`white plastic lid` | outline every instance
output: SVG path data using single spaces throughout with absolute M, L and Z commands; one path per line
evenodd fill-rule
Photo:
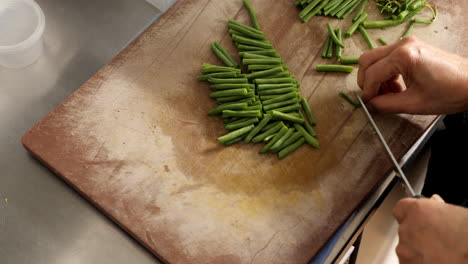
M 42 41 L 42 37 L 45 27 L 45 18 L 41 9 L 37 3 L 32 0 L 0 0 L 0 54 L 9 53 L 27 49 L 37 44 L 38 41 Z

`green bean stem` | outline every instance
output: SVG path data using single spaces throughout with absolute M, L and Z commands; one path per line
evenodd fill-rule
M 343 72 L 350 73 L 355 69 L 351 66 L 341 65 L 318 65 L 317 64 L 316 69 L 318 72 Z

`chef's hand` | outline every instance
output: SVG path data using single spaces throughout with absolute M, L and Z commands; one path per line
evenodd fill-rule
M 401 264 L 439 264 L 446 263 L 455 264 L 468 263 L 468 209 L 448 204 L 445 203 L 439 196 L 435 195 L 430 199 L 423 198 L 421 199 L 407 198 L 399 201 L 393 211 L 395 217 L 399 224 L 399 243 L 396 250 L 398 256 Z
M 436 114 L 447 114 L 461 112 L 468 109 L 468 60 L 464 58 L 443 51 L 413 37 L 408 37 L 391 45 L 381 47 L 365 53 L 360 58 L 360 65 L 358 75 L 358 84 L 363 90 L 362 98 L 368 105 L 371 110 L 384 113 Z M 397 81 L 401 75 L 407 88 L 405 92 Z

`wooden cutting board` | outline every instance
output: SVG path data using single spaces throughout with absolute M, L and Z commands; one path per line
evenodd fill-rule
M 215 139 L 224 133 L 222 121 L 205 113 L 216 105 L 210 97 L 207 84 L 195 81 L 203 62 L 220 64 L 210 51 L 212 41 L 220 41 L 233 53 L 234 48 L 227 33 L 226 20 L 231 18 L 250 23 L 240 0 L 180 0 L 166 14 L 23 137 L 23 145 L 67 182 L 156 255 L 170 263 L 305 263 L 310 260 L 359 204 L 384 177 L 390 168 L 390 164 L 361 110 L 355 111 L 338 97 L 337 93 L 357 90 L 356 75 L 315 73 L 314 64 L 334 62 L 324 61 L 319 56 L 326 34 L 325 22 L 330 21 L 334 26 L 349 27 L 350 18 L 343 20 L 316 18 L 306 24 L 300 23 L 293 1 L 252 0 L 264 30 L 302 85 L 300 90 L 313 106 L 318 122 L 317 130 L 321 144 L 320 150 L 303 147 L 282 161 L 271 155 L 256 154 L 262 146 L 240 144 L 230 147 L 220 146 Z M 416 26 L 414 34 L 446 49 L 466 53 L 467 40 L 463 33 L 468 23 L 462 12 L 468 8 L 467 1 L 440 1 L 440 18 L 433 26 Z M 397 157 L 401 157 L 434 120 L 434 116 L 400 116 L 379 117 L 378 122 Z M 358 34 L 346 42 L 345 56 L 357 56 L 369 48 Z M 380 36 L 390 42 L 396 41 L 405 30 L 405 26 L 384 30 L 369 30 L 375 41 Z M 368 9 L 372 18 L 379 18 L 373 3 Z

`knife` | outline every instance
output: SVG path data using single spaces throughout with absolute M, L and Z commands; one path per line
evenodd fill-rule
M 359 95 L 355 94 L 365 113 L 367 117 L 374 129 L 378 136 L 388 155 L 392 161 L 396 169 L 398 175 L 399 175 L 407 189 L 410 195 L 415 198 L 422 198 L 422 196 L 421 195 L 417 195 L 408 180 L 406 176 L 402 170 L 400 165 L 399 164 L 391 151 L 380 130 L 377 126 L 373 118 Z

